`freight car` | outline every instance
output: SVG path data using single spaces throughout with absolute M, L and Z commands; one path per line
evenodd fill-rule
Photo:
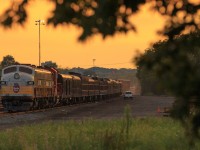
M 20 65 L 12 65 L 7 67 L 2 70 L 2 75 L 0 83 L 1 88 L 0 90 L 0 94 L 2 101 L 3 107 L 8 111 L 21 111 L 51 107 L 58 105 L 65 105 L 77 103 L 90 102 L 104 99 L 120 95 L 121 93 L 121 83 L 118 81 L 109 79 L 94 77 L 83 76 L 77 73 L 61 74 L 56 69 L 48 67 L 37 67 L 33 65 L 22 64 Z

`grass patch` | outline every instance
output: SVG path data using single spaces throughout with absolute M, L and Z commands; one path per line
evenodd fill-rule
M 96 120 L 72 121 L 64 121 L 48 122 L 9 129 L 0 132 L 0 149 L 7 149 L 14 150 L 12 149 L 38 150 L 36 149 L 45 150 L 53 150 L 57 149 L 62 150 L 106 150 L 123 150 L 127 149 L 144 150 L 176 150 L 180 149 L 183 150 L 187 150 L 191 149 L 188 144 L 187 140 L 184 135 L 184 130 L 179 123 L 169 118 L 134 118 L 130 119 L 127 115 L 127 119 L 126 117 L 122 119 L 107 121 L 109 120 Z M 200 149 L 200 143 L 197 142 L 194 149 Z

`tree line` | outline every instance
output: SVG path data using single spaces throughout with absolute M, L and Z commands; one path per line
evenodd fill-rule
M 142 87 L 142 91 L 145 92 L 148 90 L 152 92 L 163 93 L 167 93 L 172 95 L 176 97 L 172 110 L 172 115 L 180 120 L 185 126 L 189 133 L 194 135 L 190 137 L 198 137 L 199 133 L 198 131 L 200 126 L 200 63 L 200 47 L 199 43 L 200 39 L 200 31 L 196 31 L 188 34 L 182 35 L 176 37 L 172 40 L 166 40 L 155 43 L 150 48 L 146 50 L 144 54 L 136 58 L 138 72 L 137 76 L 138 76 L 141 82 Z
M 1 72 L 2 68 L 6 67 L 7 66 L 15 64 L 20 64 L 16 61 L 15 61 L 14 57 L 11 55 L 8 55 L 4 56 L 2 61 L 0 63 L 0 75 L 1 77 Z

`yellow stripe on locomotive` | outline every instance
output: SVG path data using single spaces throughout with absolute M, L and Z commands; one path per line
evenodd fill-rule
M 14 88 L 16 87 L 10 86 L 2 86 L 1 91 L 1 95 L 4 96 L 33 96 L 34 94 L 34 87 L 30 86 L 19 86 L 19 91 L 17 93 L 13 90 L 15 90 Z

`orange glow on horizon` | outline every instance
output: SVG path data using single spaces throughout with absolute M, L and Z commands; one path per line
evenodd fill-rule
M 135 68 L 134 64 L 131 63 L 133 58 L 136 54 L 137 50 L 142 52 L 149 47 L 152 42 L 156 42 L 160 37 L 155 33 L 164 26 L 164 19 L 156 13 L 149 11 L 149 6 L 144 6 L 140 13 L 132 17 L 137 29 L 137 33 L 131 32 L 125 35 L 123 34 L 118 34 L 113 37 L 109 37 L 104 40 L 98 35 L 94 36 L 83 43 L 77 41 L 78 36 L 82 32 L 77 27 L 71 26 L 59 26 L 55 28 L 51 26 L 41 26 L 41 62 L 50 61 L 56 62 L 60 67 L 64 68 L 69 67 L 69 68 L 76 67 L 88 68 L 93 66 L 93 59 L 96 59 L 95 66 L 99 67 L 112 68 Z M 46 19 L 50 14 L 50 10 L 52 10 L 53 6 L 50 2 L 46 1 L 42 1 L 34 0 L 29 6 L 28 13 L 29 17 L 27 22 L 24 27 L 15 26 L 14 28 L 6 30 L 0 27 L 0 40 L 1 42 L 0 47 L 1 55 L 0 62 L 3 58 L 3 56 L 12 55 L 15 59 L 17 61 L 21 63 L 29 63 L 33 64 L 38 65 L 38 26 L 35 25 L 35 20 L 42 19 Z M 0 15 L 2 12 L 2 10 L 9 6 L 8 1 L 0 0 Z

